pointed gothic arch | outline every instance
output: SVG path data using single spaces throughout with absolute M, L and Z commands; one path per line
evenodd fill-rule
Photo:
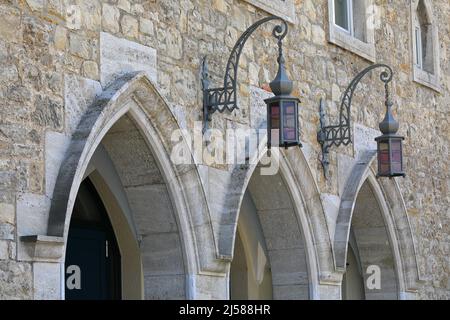
M 170 159 L 172 133 L 179 128 L 167 101 L 159 94 L 157 88 L 144 73 L 132 73 L 122 77 L 106 88 L 84 114 L 71 138 L 66 154 L 58 173 L 48 215 L 47 234 L 22 236 L 23 243 L 30 243 L 33 249 L 34 259 L 50 261 L 63 261 L 71 214 L 79 186 L 84 177 L 93 155 L 102 141 L 116 124 L 125 118 L 131 120 L 146 147 L 156 162 L 163 178 L 175 217 L 180 239 L 183 273 L 177 280 L 178 286 L 183 288 L 182 296 L 188 298 L 201 297 L 203 293 L 201 289 L 202 281 L 211 281 L 210 274 L 226 274 L 226 265 L 219 257 L 212 225 L 209 207 L 205 197 L 205 193 L 194 161 L 190 164 L 174 164 Z M 51 249 L 52 245 L 61 249 L 56 250 Z M 219 298 L 223 293 L 217 292 Z M 130 153 L 137 151 L 129 149 Z M 204 292 L 209 297 L 211 293 Z M 184 150 L 191 150 L 188 146 Z
M 397 298 L 404 299 L 414 298 L 418 286 L 419 276 L 413 237 L 406 209 L 399 187 L 394 179 L 376 179 L 376 171 L 375 164 L 376 152 L 367 151 L 355 165 L 350 176 L 347 181 L 345 189 L 342 195 L 336 225 L 335 237 L 333 242 L 336 265 L 337 270 L 345 272 L 347 260 L 348 246 L 351 231 L 353 215 L 357 201 L 362 189 L 371 190 L 372 197 L 376 200 L 376 206 L 379 208 L 392 252 L 392 256 L 395 267 L 395 274 L 397 285 Z
M 280 168 L 278 173 L 274 176 L 276 181 L 282 181 L 284 193 L 279 193 L 281 189 L 275 190 L 275 197 L 282 197 L 291 204 L 292 211 L 282 217 L 287 223 L 298 242 L 304 251 L 305 258 L 298 257 L 297 261 L 306 264 L 306 269 L 301 270 L 301 264 L 296 265 L 291 271 L 294 273 L 303 274 L 307 271 L 307 283 L 296 284 L 300 286 L 307 284 L 307 289 L 299 289 L 297 299 L 301 297 L 312 299 L 328 298 L 336 296 L 333 288 L 337 288 L 341 280 L 341 276 L 335 269 L 330 238 L 325 215 L 319 192 L 308 164 L 300 148 L 295 148 L 280 152 L 279 161 Z M 222 255 L 228 256 L 232 259 L 240 209 L 245 192 L 249 186 L 251 179 L 259 181 L 253 185 L 268 183 L 272 176 L 259 176 L 258 165 L 264 153 L 252 155 L 251 165 L 244 167 L 237 167 L 230 173 L 229 182 L 224 197 L 226 203 L 223 207 L 227 209 L 226 221 L 222 221 L 222 225 L 226 226 L 219 238 L 219 246 Z M 277 275 L 272 266 L 272 272 L 273 280 Z M 276 296 L 276 279 L 274 285 L 274 298 Z M 264 139 L 260 145 L 263 151 L 265 144 Z M 294 290 L 291 297 L 295 296 Z
M 413 75 L 413 80 L 440 92 L 440 47 L 437 22 L 434 15 L 432 0 L 412 0 L 410 12 L 411 16 L 411 34 Z

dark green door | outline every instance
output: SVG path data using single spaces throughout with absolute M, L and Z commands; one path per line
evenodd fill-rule
M 75 204 L 70 225 L 66 252 L 65 273 L 65 296 L 67 300 L 117 299 L 121 298 L 120 256 L 114 232 L 103 204 L 92 183 L 87 178 L 80 187 Z

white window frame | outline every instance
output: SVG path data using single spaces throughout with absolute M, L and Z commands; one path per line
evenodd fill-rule
M 347 33 L 353 37 L 354 37 L 353 20 L 353 0 L 345 0 L 347 5 L 347 10 L 348 24 L 349 30 L 346 29 L 340 26 L 336 23 L 336 17 L 335 13 L 334 0 L 333 3 L 333 22 L 335 27 L 341 29 L 342 31 Z
M 431 38 L 433 51 L 433 74 L 423 69 L 424 60 L 419 66 L 418 62 L 423 58 L 422 49 L 422 38 L 416 39 L 416 29 L 418 26 L 421 33 L 420 23 L 417 18 L 417 11 L 419 0 L 411 0 L 411 53 L 411 61 L 413 72 L 413 81 L 430 88 L 440 93 L 442 89 L 440 85 L 440 61 L 439 44 L 438 31 L 432 9 L 432 2 L 429 0 L 423 0 L 429 20 L 431 31 L 429 34 Z M 418 56 L 420 53 L 420 59 Z
M 355 37 L 354 27 L 353 0 L 347 0 L 348 6 L 348 10 L 351 10 L 349 17 L 349 24 L 350 32 L 347 30 L 335 24 L 335 13 L 334 0 L 328 0 L 329 27 L 328 34 L 328 41 L 338 46 L 354 53 L 371 62 L 375 62 L 376 60 L 375 40 L 373 27 L 367 27 L 364 29 L 366 42 Z M 359 1 L 364 1 L 365 8 L 367 8 L 373 4 L 374 0 L 356 0 Z M 370 18 L 367 11 L 365 14 L 366 22 Z
M 423 70 L 423 62 L 422 43 L 422 31 L 420 25 L 416 25 L 415 28 L 415 65 L 419 68 Z

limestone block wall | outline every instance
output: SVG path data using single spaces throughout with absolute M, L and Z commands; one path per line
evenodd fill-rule
M 70 137 L 80 116 L 107 85 L 121 74 L 142 70 L 158 84 L 162 96 L 168 101 L 180 127 L 191 128 L 202 118 L 200 68 L 202 58 L 207 55 L 213 83 L 220 85 L 228 54 L 239 36 L 247 27 L 268 13 L 255 6 L 260 1 L 226 0 L 108 0 L 27 0 L 0 2 L 0 299 L 61 298 L 59 289 L 48 295 L 41 295 L 43 286 L 60 281 L 53 278 L 58 268 L 28 259 L 18 252 L 19 235 L 44 233 L 56 174 L 54 167 L 60 165 Z M 440 66 L 440 93 L 413 81 L 409 1 L 390 2 L 375 0 L 381 22 L 375 29 L 376 61 L 390 64 L 396 70 L 393 85 L 395 115 L 400 121 L 400 133 L 406 137 L 404 153 L 407 178 L 398 180 L 411 226 L 416 248 L 420 280 L 418 298 L 450 299 L 450 234 L 449 117 L 450 85 L 449 27 L 450 3 L 445 0 L 433 0 L 435 19 L 439 32 Z M 383 113 L 383 88 L 375 73 L 363 81 L 354 97 L 352 117 L 355 123 L 355 144 L 332 150 L 329 180 L 325 180 L 318 158 L 321 149 L 315 138 L 319 123 L 319 99 L 324 98 L 331 121 L 337 117 L 340 96 L 352 78 L 362 69 L 369 65 L 369 61 L 327 42 L 328 24 L 328 1 L 295 0 L 295 18 L 285 42 L 286 63 L 289 75 L 294 82 L 294 95 L 301 99 L 301 139 L 304 144 L 303 150 L 322 197 L 329 231 L 328 240 L 333 239 L 337 208 L 355 156 L 368 149 Z M 271 26 L 264 26 L 249 39 L 240 60 L 238 93 L 240 109 L 230 114 L 214 114 L 211 127 L 222 130 L 231 126 L 253 127 L 259 108 L 251 102 L 255 89 L 263 87 L 272 80 L 276 71 L 276 46 L 271 34 Z M 210 185 L 224 185 L 217 173 L 204 183 L 206 191 Z M 216 289 L 210 282 L 198 280 L 197 285 L 205 292 Z M 214 170 L 226 172 L 226 166 L 214 166 Z

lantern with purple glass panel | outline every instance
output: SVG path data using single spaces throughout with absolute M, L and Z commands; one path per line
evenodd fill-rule
M 278 59 L 279 69 L 275 78 L 270 84 L 271 89 L 275 96 L 265 100 L 267 108 L 268 150 L 272 146 L 288 148 L 288 147 L 301 145 L 299 141 L 299 130 L 298 107 L 299 99 L 296 98 L 290 95 L 293 87 L 293 83 L 287 76 L 284 65 L 284 59 L 282 55 Z
M 384 120 L 378 125 L 383 134 L 375 139 L 377 143 L 378 171 L 378 176 L 386 177 L 405 176 L 403 169 L 403 165 L 402 142 L 404 137 L 396 134 L 400 124 L 392 117 L 391 110 L 392 104 L 387 98 L 386 105 L 386 114 Z

